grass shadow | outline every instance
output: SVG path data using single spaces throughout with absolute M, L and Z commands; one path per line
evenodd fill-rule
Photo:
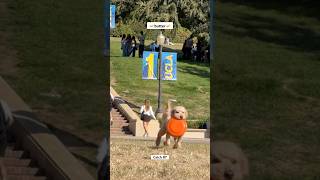
M 157 150 L 158 149 L 164 149 L 166 147 L 162 146 L 158 147 L 154 146 L 148 146 L 149 149 Z
M 259 0 L 240 0 L 242 1 L 236 0 L 223 0 L 223 3 L 232 3 L 238 5 L 242 5 L 251 7 L 256 9 L 263 10 L 276 10 L 282 13 L 284 13 L 288 15 L 292 15 L 296 16 L 298 15 L 316 18 L 316 19 L 320 20 L 320 14 L 318 8 L 320 5 L 320 1 L 312 0 L 303 0 L 305 1 L 297 0 L 284 0 L 280 1 L 276 0 L 263 1 Z
M 228 25 L 228 27 L 223 25 L 218 27 L 222 30 L 221 31 L 232 36 L 239 38 L 248 37 L 261 41 L 275 44 L 287 47 L 287 48 L 295 51 L 312 52 L 320 52 L 320 33 L 316 32 L 310 28 L 299 26 L 295 24 L 291 24 L 280 21 L 271 17 L 265 17 L 243 13 L 238 13 L 237 16 L 229 17 L 219 17 L 218 20 L 224 24 Z
M 209 80 L 210 76 L 210 72 L 199 68 L 197 68 L 190 66 L 184 66 L 182 67 L 181 68 L 180 66 L 179 71 L 190 74 L 198 76 L 205 78 L 208 78 Z

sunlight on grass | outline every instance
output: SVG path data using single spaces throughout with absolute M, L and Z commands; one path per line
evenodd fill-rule
M 209 157 L 210 149 L 209 144 L 192 144 L 182 143 L 183 147 L 179 149 L 173 149 L 172 146 L 163 148 L 155 149 L 153 141 L 126 140 L 112 139 L 111 142 L 111 150 L 110 148 L 111 156 L 110 158 L 111 162 L 111 179 L 129 179 L 136 180 L 140 179 L 151 180 L 172 180 L 174 176 L 177 179 L 184 179 L 188 180 L 195 179 L 204 180 L 209 179 L 210 171 Z M 170 155 L 169 160 L 159 161 L 151 160 L 150 156 L 153 155 Z
M 177 105 L 182 105 L 186 107 L 189 112 L 189 119 L 194 120 L 207 121 L 209 118 L 210 76 L 210 70 L 208 66 L 178 61 L 177 81 L 162 81 L 163 99 L 163 106 L 169 98 L 177 99 Z M 118 93 L 125 98 L 139 105 L 142 105 L 144 99 L 149 97 L 154 108 L 158 107 L 157 106 L 158 81 L 154 80 L 142 80 L 142 63 L 140 58 L 126 57 L 121 57 L 120 45 L 118 41 L 111 41 L 111 78 L 115 78 L 115 83 L 113 86 Z

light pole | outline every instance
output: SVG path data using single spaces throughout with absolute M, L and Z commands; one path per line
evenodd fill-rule
M 157 43 L 159 46 L 159 50 L 158 67 L 158 105 L 157 109 L 156 114 L 162 113 L 161 104 L 161 98 L 162 94 L 161 89 L 161 65 L 162 51 L 162 47 L 164 43 L 165 39 L 165 37 L 162 33 L 162 32 L 161 30 L 157 37 Z

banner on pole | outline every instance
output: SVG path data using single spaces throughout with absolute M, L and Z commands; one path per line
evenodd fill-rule
M 158 79 L 158 52 L 146 51 L 143 52 L 142 67 L 142 79 L 146 80 L 150 79 L 154 80 Z
M 173 52 L 164 52 L 162 53 L 161 68 L 161 80 L 177 80 L 177 53 Z
M 110 5 L 110 28 L 114 29 L 116 27 L 115 23 L 115 19 L 116 13 L 115 15 L 116 10 L 116 6 L 114 5 Z

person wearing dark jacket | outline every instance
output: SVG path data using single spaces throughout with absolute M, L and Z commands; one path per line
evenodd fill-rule
M 130 50 L 131 52 L 132 44 L 132 39 L 130 34 L 128 34 L 126 39 L 125 42 L 125 47 L 124 45 L 125 51 L 125 56 L 129 56 Z
M 132 42 L 131 49 L 128 56 L 130 56 L 132 52 L 132 57 L 135 57 L 135 54 L 137 45 L 135 44 L 137 44 L 136 41 L 135 36 L 132 36 Z
M 139 38 L 138 36 L 139 44 L 139 58 L 142 58 L 144 49 L 145 44 L 144 46 L 145 37 L 143 33 L 143 31 L 141 31 L 140 34 Z

